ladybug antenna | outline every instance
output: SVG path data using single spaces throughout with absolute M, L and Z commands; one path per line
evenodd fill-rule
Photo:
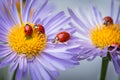
M 28 25 L 30 24 L 26 24 L 26 26 Z
M 107 25 L 108 21 L 109 20 L 104 20 L 103 24 L 106 25 Z
M 35 25 L 34 24 L 34 28 L 37 28 L 39 26 Z

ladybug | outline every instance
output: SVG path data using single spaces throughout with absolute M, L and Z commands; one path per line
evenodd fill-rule
M 112 44 L 108 47 L 108 50 L 112 51 L 110 50 L 112 50 L 117 46 L 118 46 L 117 49 L 118 50 L 120 50 L 120 45 L 116 43 Z
M 26 24 L 24 27 L 24 31 L 26 36 L 31 36 L 33 32 L 33 30 L 31 26 L 32 25 Z
M 63 31 L 63 32 L 58 33 L 53 41 L 53 43 L 59 42 L 63 43 L 69 40 L 70 38 L 70 34 L 67 32 Z
M 44 28 L 41 24 L 36 24 L 38 25 L 34 25 L 34 26 L 35 31 L 39 31 L 37 32 L 44 34 L 45 33 L 45 29 Z
M 103 18 L 103 24 L 107 26 L 113 24 L 113 19 L 109 16 L 107 16 Z

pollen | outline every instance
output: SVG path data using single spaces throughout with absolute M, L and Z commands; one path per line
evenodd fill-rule
M 95 46 L 100 48 L 104 48 L 110 45 L 115 43 L 116 44 L 120 44 L 120 30 L 119 26 L 120 26 L 119 24 L 112 24 L 114 25 L 110 25 L 108 26 L 102 25 L 100 29 L 98 26 L 97 26 L 90 30 L 90 37 L 92 42 Z
M 33 32 L 30 38 L 26 37 L 25 35 L 24 28 L 25 24 L 19 25 L 21 24 L 16 24 L 18 25 L 13 26 L 9 32 L 8 35 L 8 44 L 11 48 L 11 49 L 17 53 L 19 55 L 23 54 L 26 55 L 27 58 L 31 58 L 37 56 L 43 51 L 46 46 L 47 42 L 47 38 L 46 35 L 41 33 L 42 34 L 38 34 L 36 31 L 35 32 L 33 28 Z M 34 26 L 34 24 L 30 23 L 28 23 L 32 26 Z

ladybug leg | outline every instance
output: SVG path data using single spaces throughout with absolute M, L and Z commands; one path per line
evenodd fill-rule
M 104 23 L 102 24 L 107 26 L 108 25 L 108 21 L 106 20 L 105 20 L 102 22 Z
M 68 45 L 68 42 L 66 42 L 62 43 L 66 46 Z
M 54 44 L 56 44 L 58 41 L 58 39 L 59 38 L 55 37 L 52 42 Z
M 111 44 L 108 48 L 108 50 L 112 51 L 113 49 L 117 49 L 119 52 L 120 48 L 119 50 L 119 44 Z
M 43 34 L 43 33 L 39 31 L 38 34 Z
M 52 43 L 55 44 L 54 49 L 57 45 L 58 43 L 58 39 L 59 38 L 55 37 Z
M 120 45 L 118 45 L 117 51 L 120 51 Z

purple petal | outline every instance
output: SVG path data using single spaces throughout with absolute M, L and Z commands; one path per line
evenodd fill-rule
M 112 55 L 111 54 L 112 59 L 115 69 L 115 70 L 119 75 L 120 73 L 120 58 L 119 60 L 118 55 L 114 55 L 116 54 Z
M 7 31 L 6 26 L 2 26 L 1 28 L 0 26 L 0 34 L 4 36 L 5 38 L 8 34 L 8 29 Z
M 4 42 L 2 43 L 7 42 L 7 38 L 6 37 L 2 35 L 2 37 L 0 34 L 0 41 L 1 43 Z
M 40 17 L 41 22 L 40 23 L 44 25 L 47 24 L 48 20 L 53 14 L 54 9 L 56 8 L 54 4 L 50 3 L 51 4 L 47 4 L 37 17 L 35 22 L 36 24 L 37 19 L 39 19 Z
M 32 70 L 30 66 L 30 70 L 29 68 L 30 72 L 31 80 L 38 80 L 36 76 L 35 71 Z
M 80 52 L 79 56 L 80 54 L 79 58 L 83 60 L 83 59 L 94 60 L 92 59 L 96 58 L 96 56 L 101 56 L 102 50 L 95 48 L 88 48 L 86 49 L 86 48 L 82 50 L 81 48 Z M 106 52 L 105 54 L 107 54 Z
M 80 40 L 80 38 L 74 35 L 71 35 L 70 40 L 68 41 L 72 42 L 76 42 L 74 41 L 79 42 Z
M 80 33 L 80 34 L 85 36 L 87 33 L 83 28 L 79 27 L 79 28 L 72 23 L 70 23 L 68 24 L 72 27 L 76 27 L 77 31 L 75 31 Z
M 46 26 L 46 29 L 50 29 L 49 28 L 48 26 L 53 25 L 57 22 L 61 20 L 61 19 L 65 17 L 64 15 L 66 14 L 62 11 L 60 12 L 54 16 L 49 20 L 45 26 Z
M 100 25 L 102 21 L 101 13 L 99 12 L 97 8 L 93 6 L 92 9 L 92 10 L 94 14 L 93 17 L 94 15 L 94 21 L 97 23 L 95 24 L 99 24 Z M 94 24 L 94 26 L 95 26 L 95 25 Z
M 116 19 L 115 23 L 118 23 L 119 22 L 120 14 L 120 4 L 119 7 Z
M 81 49 L 81 47 L 74 47 L 76 48 L 68 49 L 66 50 L 70 52 L 73 53 L 79 53 Z
M 87 60 L 90 61 L 94 60 L 98 55 L 97 53 L 95 54 L 94 55 L 89 57 Z
M 11 48 L 7 46 L 9 45 L 7 44 L 0 44 L 0 51 L 8 50 L 11 51 Z M 1 43 L 2 43 L 2 42 L 1 41 Z M 4 43 L 4 42 L 3 41 L 3 43 Z
M 47 70 L 49 73 L 49 75 L 54 75 L 52 76 L 51 76 L 53 80 L 57 80 L 53 78 L 54 76 L 57 77 L 59 76 L 59 72 L 57 71 L 53 71 Z
M 84 21 L 88 22 L 85 24 L 89 24 L 88 27 L 92 28 L 90 27 L 95 25 L 96 24 L 92 24 L 91 21 L 91 19 L 90 21 L 87 15 L 85 15 L 86 13 L 81 9 L 83 8 L 79 8 L 79 11 L 78 9 L 80 16 L 81 14 L 82 19 L 84 19 Z
M 59 53 L 58 51 L 58 53 L 54 52 L 50 53 L 51 52 L 47 53 L 43 53 L 45 54 L 49 56 L 49 55 L 52 56 L 53 56 L 60 59 L 70 59 L 74 56 L 67 54 L 63 53 Z
M 2 58 L 12 53 L 14 51 L 12 51 L 8 49 L 9 50 L 7 50 L 0 52 L 0 58 Z
M 33 22 L 37 21 L 35 20 L 34 19 L 36 19 L 40 12 L 44 9 L 48 2 L 48 0 L 45 0 L 45 1 L 39 9 L 37 10 L 36 11 L 33 15 L 33 21 Z
M 28 17 L 30 17 L 30 12 L 33 2 L 33 1 L 36 2 L 33 0 L 26 0 L 26 5 L 24 10 L 23 11 L 23 15 L 24 13 L 23 18 L 23 22 L 27 22 L 28 21 Z
M 15 80 L 22 80 L 22 70 L 18 68 L 16 74 Z
M 49 30 L 48 29 L 46 33 L 49 34 L 51 34 L 55 31 L 57 31 L 62 27 L 66 25 L 68 22 L 69 24 L 70 18 L 70 17 L 66 18 L 63 18 L 63 20 L 57 22 L 55 25 L 49 26 L 50 27 L 54 26 L 52 27 L 55 27 L 53 29 L 51 28 Z M 54 31 L 52 30 L 54 29 Z
M 64 11 L 60 12 L 51 19 L 50 19 L 46 25 L 45 24 L 46 29 L 47 33 L 46 31 L 47 34 L 51 34 L 53 31 L 53 28 L 55 32 L 56 30 L 57 31 L 70 21 L 70 20 L 69 16 L 68 18 L 66 17 L 64 12 L 62 12 Z M 58 26 L 59 26 L 59 27 L 58 28 Z
M 11 4 L 9 4 L 9 1 L 5 0 L 6 5 L 9 10 L 11 18 L 12 18 L 14 23 L 16 24 L 20 23 L 20 21 L 17 10 L 15 3 L 15 1 L 13 0 L 11 0 Z M 14 15 L 13 16 L 13 14 L 14 14 Z
M 16 53 L 11 53 L 11 54 L 4 58 L 1 62 L 1 64 L 8 64 L 13 62 L 13 61 L 17 59 L 17 57 Z
M 17 56 L 16 58 L 16 54 L 12 53 L 10 53 L 12 54 L 6 57 L 0 62 L 0 66 L 1 68 L 6 66 L 12 63 L 12 61 L 13 63 L 15 59 L 16 61 Z
M 53 50 L 56 50 L 54 52 L 57 51 L 55 52 L 60 52 L 69 53 L 65 50 L 74 48 L 76 47 L 79 47 L 80 46 L 79 42 L 80 43 L 79 41 L 75 41 L 74 39 L 74 41 L 70 40 L 65 43 L 60 43 L 60 42 L 57 44 L 53 44 L 52 41 L 49 40 L 49 42 L 45 50 L 43 51 L 46 52 L 50 52 L 48 51 L 53 52 Z
M 39 72 L 40 72 L 42 77 L 43 77 L 44 80 L 52 80 L 48 73 L 47 72 L 41 65 L 41 63 L 40 65 L 36 59 L 36 67 L 37 67 Z
M 111 6 L 110 10 L 111 8 L 110 12 L 110 16 L 113 17 L 114 7 L 114 2 L 115 1 L 111 0 Z
M 41 54 L 39 58 L 36 59 L 44 66 L 44 67 L 52 71 L 56 71 L 57 70 L 53 67 L 55 66 L 53 66 L 47 61 L 42 57 L 42 56 Z M 48 66 L 49 66 L 49 67 L 48 68 Z
M 43 55 L 44 58 L 48 61 L 55 67 L 61 70 L 65 70 L 65 67 L 60 63 L 58 63 L 56 59 L 50 56 Z
M 26 57 L 23 57 L 23 75 L 21 76 L 26 77 L 27 75 L 27 61 Z
M 47 44 L 48 49 L 47 47 L 43 52 L 48 52 L 46 53 L 53 52 L 57 52 L 55 53 L 62 52 L 66 52 L 67 54 L 66 48 L 60 48 L 62 49 L 56 48 L 55 49 L 54 45 L 50 45 L 48 46 Z M 58 45 L 57 44 L 57 46 L 58 46 Z
M 37 67 L 36 66 L 35 62 L 29 62 L 29 69 L 31 76 L 33 79 L 34 80 L 43 80 L 40 72 L 39 72 Z
M 52 62 L 52 65 L 59 69 L 64 70 L 67 68 L 65 67 L 73 67 L 74 65 L 78 65 L 80 63 L 77 61 L 75 61 L 71 59 L 66 60 L 62 59 L 59 59 L 53 56 L 48 55 L 44 54 L 44 56 L 43 54 L 44 58 L 48 60 L 48 62 L 49 60 L 51 64 Z
M 0 3 L 1 7 L 0 5 L 1 9 L 2 7 L 1 12 L 3 9 L 3 12 L 1 13 L 4 17 L 4 19 L 5 17 L 7 21 L 10 26 L 13 26 L 14 23 L 9 12 L 9 10 L 6 6 L 5 2 L 2 1 L 1 5 Z
M 0 26 L 1 26 L 0 29 L 0 33 L 7 35 L 9 30 L 10 29 L 8 25 L 6 25 L 3 21 L 2 22 L 0 18 L 1 23 Z
M 71 34 L 72 35 L 76 32 L 76 28 L 72 27 L 71 28 L 63 29 L 62 28 L 60 32 L 63 31 L 65 31 Z
M 18 65 L 18 60 L 15 61 L 17 62 L 13 62 L 10 67 L 10 72 L 14 72 Z
M 20 23 L 19 15 L 15 4 L 14 0 L 12 0 L 13 4 L 12 2 L 11 13 L 12 15 L 14 12 L 14 17 L 13 15 L 14 18 L 14 22 L 15 20 L 17 24 Z
M 88 31 L 89 30 L 85 24 L 77 17 L 71 9 L 68 9 L 70 15 L 77 24 L 83 27 L 84 27 L 85 31 Z

